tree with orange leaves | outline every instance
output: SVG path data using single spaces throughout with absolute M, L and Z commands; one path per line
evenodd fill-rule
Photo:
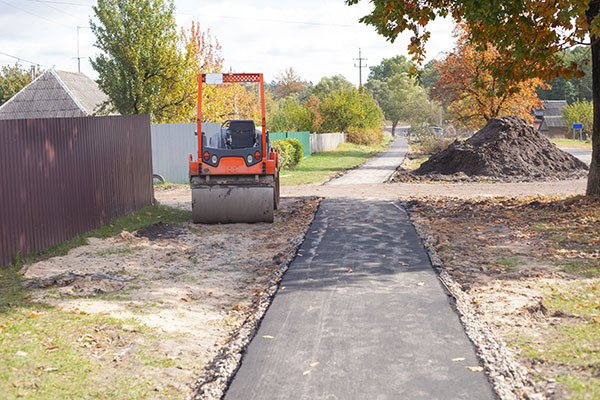
M 375 27 L 378 32 L 393 42 L 403 32 L 408 30 L 413 32 L 408 49 L 418 63 L 425 59 L 425 45 L 431 34 L 426 25 L 438 18 L 449 17 L 470 27 L 467 39 L 479 49 L 484 49 L 491 43 L 498 49 L 499 57 L 491 67 L 493 76 L 498 77 L 499 92 L 509 91 L 514 82 L 535 78 L 550 79 L 560 76 L 567 78 L 584 76 L 583 66 L 575 62 L 565 65 L 560 52 L 579 44 L 589 45 L 591 49 L 592 95 L 594 110 L 594 119 L 592 135 L 592 156 L 586 191 L 587 195 L 600 195 L 600 0 L 513 0 L 491 1 L 469 0 L 370 0 L 374 7 L 370 13 L 359 20 Z M 346 0 L 347 4 L 352 5 L 365 0 Z
M 186 51 L 188 66 L 186 92 L 181 97 L 187 96 L 187 102 L 180 107 L 179 121 L 173 120 L 170 122 L 182 122 L 195 121 L 197 114 L 198 76 L 202 73 L 218 73 L 223 72 L 224 59 L 221 52 L 221 46 L 217 39 L 213 37 L 209 29 L 203 31 L 198 22 L 192 22 L 190 30 L 181 29 L 181 39 Z M 222 122 L 229 119 L 253 119 L 259 125 L 261 120 L 258 96 L 258 89 L 256 85 L 235 83 L 229 83 L 221 85 L 204 85 L 202 91 L 202 121 L 207 122 Z
M 499 51 L 493 46 L 488 44 L 484 50 L 477 49 L 474 45 L 467 43 L 467 27 L 458 27 L 454 33 L 457 40 L 457 46 L 441 61 L 436 61 L 436 70 L 440 78 L 432 89 L 432 95 L 441 102 L 454 117 L 457 124 L 470 129 L 478 129 L 484 126 L 488 119 L 510 115 L 518 116 L 529 122 L 533 122 L 533 110 L 541 107 L 541 101 L 536 93 L 537 89 L 545 89 L 549 87 L 541 78 L 533 78 L 523 81 L 515 81 L 508 85 L 505 80 L 501 83 L 490 71 L 491 67 L 499 57 Z

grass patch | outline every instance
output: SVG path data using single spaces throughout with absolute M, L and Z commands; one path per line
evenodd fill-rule
M 570 391 L 568 399 L 596 399 L 600 393 L 600 381 L 597 377 L 600 365 L 600 279 L 563 282 L 554 286 L 543 286 L 544 302 L 552 315 L 565 315 L 570 317 L 559 324 L 548 326 L 540 337 L 526 339 L 521 336 L 509 343 L 520 348 L 525 357 L 560 366 L 556 371 L 572 371 L 572 373 L 564 372 L 555 372 L 560 375 L 551 377 L 562 383 Z
M 128 342 L 137 343 L 140 335 L 146 336 L 148 329 L 132 320 L 119 320 L 105 316 L 63 311 L 45 304 L 28 301 L 29 294 L 22 284 L 17 265 L 0 270 L 0 366 L 0 390 L 3 398 L 29 397 L 43 399 L 84 398 L 144 399 L 151 389 L 147 381 L 124 374 L 107 374 L 107 364 L 110 369 L 112 354 L 120 350 L 117 344 L 125 337 Z M 123 330 L 125 324 L 136 328 L 134 332 Z M 134 364 L 143 362 L 134 359 L 128 361 Z M 104 352 L 104 357 L 94 357 Z
M 567 148 L 590 149 L 592 149 L 592 145 L 591 141 L 584 141 L 569 139 L 550 139 L 550 141 L 559 147 Z
M 523 263 L 523 261 L 518 257 L 515 256 L 513 257 L 504 258 L 498 261 L 498 264 L 503 266 L 507 268 L 508 271 L 513 270 L 519 265 Z
M 158 355 L 154 352 L 151 352 L 148 348 L 143 350 L 139 350 L 137 354 L 140 359 L 144 364 L 144 365 L 156 368 L 168 368 L 176 365 L 175 361 L 171 358 L 166 357 L 164 356 Z
M 580 260 L 572 260 L 560 262 L 559 265 L 567 272 L 571 274 L 578 275 L 591 278 L 600 276 L 600 259 L 584 259 Z
M 99 227 L 95 229 L 53 246 L 43 251 L 30 254 L 24 257 L 17 255 L 13 264 L 19 266 L 57 256 L 62 256 L 68 253 L 72 249 L 87 244 L 87 238 L 91 237 L 102 238 L 106 238 L 114 236 L 125 230 L 131 232 L 135 231 L 156 223 L 161 222 L 169 224 L 179 224 L 192 219 L 192 212 L 158 204 L 154 204 L 140 209 L 124 217 L 119 218 Z M 122 251 L 131 251 L 126 249 Z M 117 252 L 122 250 L 114 250 Z
M 571 375 L 557 377 L 557 380 L 567 387 L 571 393 L 570 400 L 592 400 L 600 398 L 600 378 L 584 379 Z
M 340 172 L 357 166 L 361 164 L 371 157 L 387 149 L 388 145 L 392 140 L 390 136 L 385 136 L 381 144 L 376 146 L 362 146 L 349 143 L 341 143 L 336 150 L 325 152 L 317 153 L 301 160 L 298 166 L 292 170 L 281 170 L 281 185 L 297 185 L 317 183 L 323 182 L 330 177 Z
M 416 170 L 425 162 L 430 158 L 430 155 L 426 154 L 414 153 L 409 157 L 411 158 L 407 157 L 404 163 L 404 167 L 409 170 Z

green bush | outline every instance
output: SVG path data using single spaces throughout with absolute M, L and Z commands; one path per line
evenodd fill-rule
M 383 132 L 378 129 L 354 128 L 350 128 L 347 133 L 347 138 L 348 142 L 360 145 L 376 145 L 382 142 L 383 138 Z
M 431 136 L 423 136 L 421 141 L 419 145 L 417 146 L 421 152 L 428 154 L 434 154 L 446 149 L 451 143 L 451 141 L 446 139 L 438 138 Z
M 283 140 L 278 140 L 271 142 L 271 143 L 274 148 L 279 150 L 280 156 L 280 164 L 282 169 L 291 169 L 296 167 L 302 158 L 303 154 L 302 146 L 298 140 L 292 138 L 288 138 Z
M 288 138 L 284 140 L 291 144 L 294 150 L 292 163 L 293 167 L 297 166 L 300 161 L 302 160 L 303 156 L 303 149 L 302 145 L 299 141 L 298 139 L 292 138 Z

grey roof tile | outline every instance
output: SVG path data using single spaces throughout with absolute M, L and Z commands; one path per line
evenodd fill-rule
M 77 117 L 93 115 L 108 98 L 99 88 L 97 84 L 82 73 L 48 70 L 10 99 L 0 107 L 0 119 L 48 118 L 59 117 Z

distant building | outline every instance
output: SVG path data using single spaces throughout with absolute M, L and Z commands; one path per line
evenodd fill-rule
M 548 137 L 566 137 L 569 131 L 568 127 L 561 115 L 561 109 L 569 104 L 564 100 L 545 100 L 541 102 L 543 108 L 535 111 L 535 119 L 534 126 L 543 134 Z
M 0 107 L 0 119 L 25 119 L 71 117 L 82 117 L 94 115 L 98 113 L 102 104 L 108 101 L 108 96 L 102 92 L 96 83 L 84 74 L 80 73 L 60 71 L 49 69 L 16 94 Z

